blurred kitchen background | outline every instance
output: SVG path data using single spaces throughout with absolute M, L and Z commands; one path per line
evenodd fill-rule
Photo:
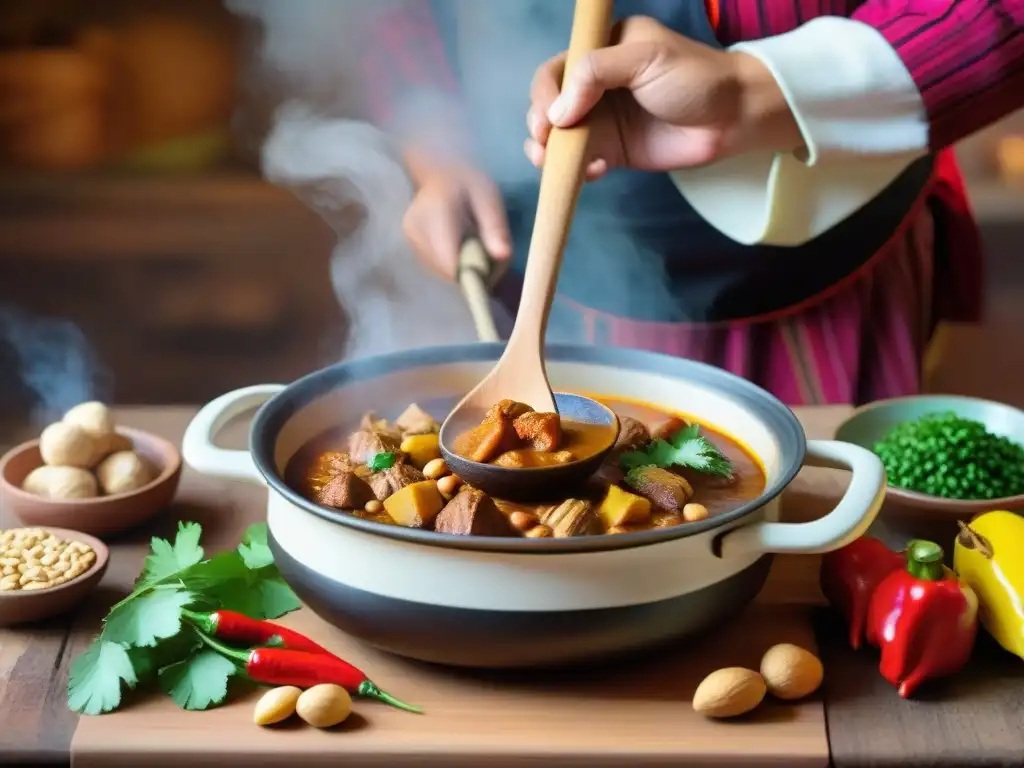
M 26 407 L 31 388 L 44 389 L 71 369 L 90 379 L 101 397 L 121 403 L 198 403 L 242 384 L 291 380 L 340 356 L 347 322 L 327 276 L 336 233 L 292 194 L 260 179 L 257 153 L 275 103 L 273 82 L 256 89 L 245 75 L 245 52 L 252 49 L 255 33 L 213 0 L 0 0 L 0 340 L 14 328 L 21 338 L 21 349 L 0 348 L 0 413 Z M 1024 406 L 1024 116 L 1019 113 L 959 148 L 988 248 L 988 315 L 982 326 L 951 328 L 943 362 L 930 374 L 929 389 L 977 394 Z M 62 350 L 36 369 L 30 389 L 14 375 L 20 356 L 42 350 Z

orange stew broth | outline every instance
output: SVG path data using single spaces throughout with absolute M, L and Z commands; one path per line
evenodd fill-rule
M 674 417 L 701 424 L 701 434 L 715 445 L 732 463 L 735 480 L 725 485 L 720 478 L 685 472 L 695 489 L 692 501 L 705 505 L 710 517 L 727 512 L 760 495 L 766 484 L 764 469 L 751 451 L 734 438 L 683 413 L 669 410 L 646 403 L 617 397 L 581 393 L 610 407 L 617 415 L 635 418 L 652 429 Z M 346 450 L 347 438 L 356 427 L 337 427 L 328 430 L 309 441 L 287 463 L 284 481 L 305 497 L 315 502 L 320 488 L 329 477 L 331 458 Z M 551 502 L 544 504 L 526 504 L 495 499 L 500 509 L 508 515 L 516 511 L 535 511 L 552 506 Z M 358 517 L 386 524 L 397 524 L 383 511 L 373 513 L 362 510 L 345 511 Z M 599 500 L 601 489 L 592 487 L 588 489 L 567 489 L 564 498 L 578 497 Z M 654 526 L 650 524 L 630 527 L 640 531 Z

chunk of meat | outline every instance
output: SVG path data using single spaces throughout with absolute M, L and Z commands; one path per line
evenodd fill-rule
M 367 479 L 372 472 L 368 466 L 354 461 L 348 453 L 342 452 L 330 452 L 321 456 L 318 460 L 318 470 L 329 476 L 342 472 L 352 472 L 362 479 Z
M 654 440 L 662 439 L 667 440 L 682 429 L 689 425 L 686 421 L 677 417 L 671 417 L 652 427 L 650 431 L 651 438 Z
M 501 454 L 491 463 L 495 465 L 510 468 L 532 468 L 550 466 L 570 463 L 575 460 L 573 454 L 568 451 L 545 452 L 523 449 L 515 449 Z
M 673 468 L 673 471 L 687 480 L 694 489 L 721 489 L 731 487 L 737 482 L 738 478 L 734 472 L 727 476 L 715 475 L 699 472 L 690 468 Z
M 404 435 L 411 435 L 430 434 L 439 431 L 440 425 L 434 418 L 417 404 L 413 403 L 407 407 L 397 419 L 395 423 Z
M 621 485 L 624 481 L 625 475 L 620 466 L 618 455 L 612 454 L 605 459 L 590 479 L 596 483 L 600 483 L 606 485 Z
M 513 420 L 522 415 L 534 411 L 530 406 L 510 399 L 506 399 L 500 401 L 491 407 L 486 413 L 483 419 L 484 422 L 499 420 Z
M 625 452 L 639 449 L 651 441 L 651 436 L 646 426 L 637 419 L 627 416 L 618 416 L 619 426 L 619 433 L 612 452 Z
M 513 427 L 518 438 L 527 443 L 536 451 L 553 452 L 559 447 L 562 437 L 560 419 L 557 413 L 549 413 L 529 412 L 516 417 L 513 422 Z
M 601 531 L 600 521 L 591 503 L 585 500 L 569 498 L 558 505 L 544 512 L 540 518 L 542 523 L 552 529 L 554 538 L 599 534 Z
M 354 472 L 357 467 L 364 466 L 359 463 L 352 460 L 350 454 L 342 452 L 333 452 L 322 457 L 321 461 L 325 464 L 328 469 L 333 472 Z
M 486 421 L 474 428 L 460 435 L 455 442 L 455 452 L 459 455 L 476 462 L 488 462 L 507 450 L 515 449 L 516 435 L 511 422 L 503 417 Z
M 390 437 L 382 433 L 366 430 L 361 430 L 352 434 L 349 438 L 348 447 L 351 460 L 367 465 L 377 453 L 397 453 L 400 445 L 400 439 Z
M 451 534 L 506 537 L 516 535 L 505 515 L 500 511 L 493 500 L 480 490 L 464 487 L 447 504 L 435 518 L 435 532 Z
M 318 500 L 323 505 L 338 509 L 362 509 L 367 503 L 375 498 L 374 493 L 368 483 L 353 472 L 341 472 L 329 480 L 321 489 L 318 495 Z
M 425 476 L 413 466 L 404 463 L 394 465 L 388 469 L 372 474 L 369 479 L 368 484 L 377 500 L 384 501 L 393 494 L 407 486 L 425 480 Z
M 434 481 L 426 480 L 406 486 L 386 499 L 383 503 L 386 512 L 397 524 L 408 527 L 430 529 L 445 503 Z
M 360 430 L 365 431 L 374 432 L 388 439 L 396 441 L 400 441 L 401 437 L 401 430 L 397 425 L 390 422 L 386 419 L 380 418 L 372 411 L 364 414 L 360 422 Z
M 626 476 L 626 484 L 661 509 L 675 511 L 681 509 L 694 495 L 692 485 L 682 476 L 662 468 L 651 466 L 632 469 Z

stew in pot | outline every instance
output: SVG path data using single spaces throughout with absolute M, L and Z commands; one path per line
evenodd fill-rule
M 452 535 L 551 537 L 615 534 L 684 524 L 724 513 L 762 494 L 766 480 L 761 466 L 737 441 L 713 429 L 651 405 L 612 398 L 598 398 L 615 412 L 621 422 L 618 440 L 598 471 L 583 486 L 566 488 L 563 497 L 527 504 L 492 498 L 464 484 L 450 472 L 441 456 L 438 440 L 439 421 L 414 403 L 392 422 L 367 413 L 356 429 L 332 429 L 311 440 L 287 464 L 284 481 L 312 502 L 381 523 L 414 527 Z M 607 447 L 607 427 L 558 421 L 558 415 L 535 413 L 523 404 L 503 401 L 490 410 L 481 425 L 458 438 L 455 451 L 472 459 L 510 467 L 532 467 L 581 459 Z

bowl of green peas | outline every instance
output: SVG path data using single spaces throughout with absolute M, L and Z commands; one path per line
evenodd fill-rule
M 955 395 L 922 395 L 876 401 L 857 409 L 836 431 L 835 439 L 859 445 L 877 454 L 885 466 L 888 482 L 885 505 L 879 519 L 879 526 L 917 536 L 937 532 L 956 534 L 957 519 L 965 522 L 978 513 L 999 509 L 1024 512 L 1024 411 L 1002 403 Z

